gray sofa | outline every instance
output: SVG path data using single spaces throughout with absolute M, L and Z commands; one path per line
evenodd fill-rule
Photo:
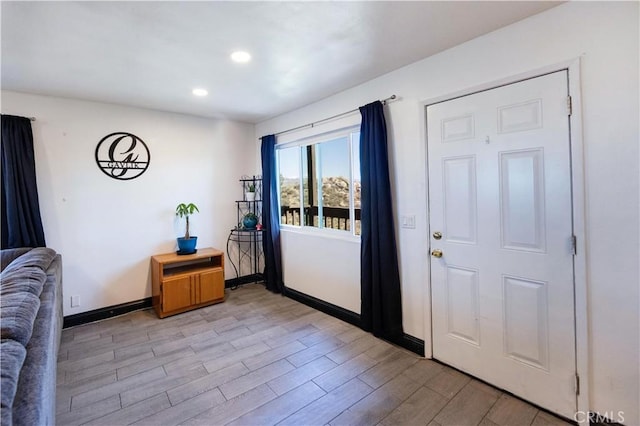
M 20 248 L 0 251 L 0 289 L 1 351 L 0 355 L 1 379 L 0 389 L 1 395 L 1 426 L 18 425 L 55 425 L 55 401 L 57 356 L 59 348 L 63 321 L 62 302 L 62 271 L 61 256 L 49 248 Z

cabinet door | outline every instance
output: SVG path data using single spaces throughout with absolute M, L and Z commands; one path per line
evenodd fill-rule
M 205 303 L 210 301 L 219 300 L 224 298 L 224 274 L 222 269 L 210 272 L 205 272 L 200 274 L 200 303 Z
M 162 309 L 164 312 L 168 312 L 188 307 L 192 304 L 192 300 L 196 296 L 192 293 L 191 276 L 184 276 L 186 277 L 170 278 L 163 280 L 162 299 Z

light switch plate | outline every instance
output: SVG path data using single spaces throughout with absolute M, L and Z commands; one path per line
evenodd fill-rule
M 409 215 L 407 216 L 401 216 L 401 224 L 402 228 L 413 229 L 415 228 L 415 215 Z

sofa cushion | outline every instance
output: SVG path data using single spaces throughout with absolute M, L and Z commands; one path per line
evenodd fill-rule
M 12 410 L 13 402 L 15 397 L 20 374 L 26 355 L 26 350 L 21 344 L 11 340 L 5 340 L 3 339 L 0 344 L 0 350 L 2 355 L 0 358 L 0 373 L 1 413 L 1 425 L 12 425 Z
M 46 273 L 38 267 L 31 266 L 20 269 L 11 269 L 4 272 L 2 274 L 0 285 L 0 296 L 4 297 L 14 293 L 27 292 L 39 297 L 42 291 L 43 285 L 46 279 Z
M 26 347 L 31 337 L 34 323 L 40 306 L 40 301 L 39 297 L 31 293 L 25 291 L 23 292 L 14 292 L 2 295 L 0 299 L 0 306 L 1 338 L 14 340 Z
M 26 253 L 17 257 L 8 265 L 2 270 L 2 279 L 4 275 L 12 271 L 21 269 L 25 267 L 37 267 L 45 272 L 55 257 L 57 253 L 50 248 L 38 247 L 39 248 L 27 249 Z M 20 251 L 25 249 L 16 249 Z
M 45 272 L 56 256 L 55 251 L 47 248 L 35 248 L 15 258 L 0 274 L 0 310 L 1 338 L 14 340 L 26 347 L 32 334 L 33 325 L 40 305 L 39 297 L 46 279 Z M 12 252 L 18 252 L 22 249 L 17 249 Z
M 26 248 L 4 249 L 0 251 L 0 271 L 2 271 L 12 262 L 18 257 L 26 253 L 33 248 L 24 247 Z

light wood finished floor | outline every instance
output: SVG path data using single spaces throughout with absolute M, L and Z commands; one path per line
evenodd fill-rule
M 287 298 L 267 292 L 262 285 L 252 284 L 227 293 L 227 302 L 160 320 L 152 310 L 143 310 L 107 320 L 64 330 L 58 364 L 57 407 L 57 425 L 97 424 L 110 425 L 138 424 L 153 425 L 199 424 L 210 425 L 485 425 L 567 425 L 563 421 L 524 402 L 452 369 L 375 338 L 360 329 Z

